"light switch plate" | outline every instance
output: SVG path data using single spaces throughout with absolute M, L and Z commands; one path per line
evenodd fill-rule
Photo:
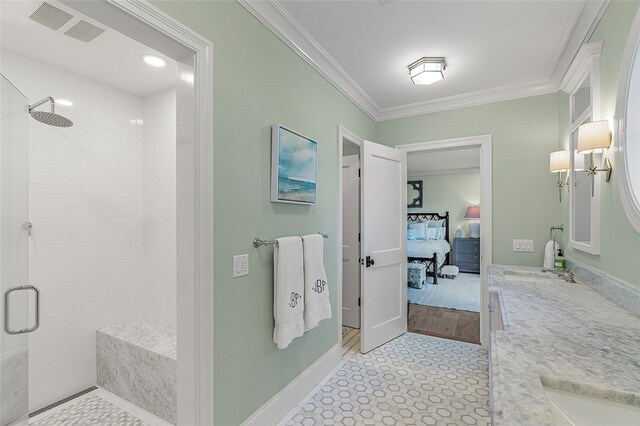
M 243 254 L 241 255 L 237 255 L 233 257 L 233 269 L 232 273 L 234 278 L 249 275 L 249 261 L 248 254 Z
M 513 251 L 516 252 L 534 252 L 534 244 L 533 240 L 529 239 L 514 239 L 513 242 Z

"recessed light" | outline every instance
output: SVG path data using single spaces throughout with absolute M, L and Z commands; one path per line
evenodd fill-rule
M 55 99 L 55 104 L 69 107 L 73 106 L 73 102 L 69 100 L 63 99 Z
M 156 67 L 163 67 L 166 65 L 166 61 L 163 59 L 157 56 L 153 55 L 142 55 L 142 60 L 143 58 L 144 62 L 151 66 Z

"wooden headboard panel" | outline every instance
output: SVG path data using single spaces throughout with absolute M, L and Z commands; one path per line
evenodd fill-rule
M 449 239 L 449 212 L 447 211 L 444 215 L 439 213 L 408 213 L 407 216 L 408 222 L 416 222 L 422 220 L 444 220 L 445 232 L 445 239 L 448 243 Z

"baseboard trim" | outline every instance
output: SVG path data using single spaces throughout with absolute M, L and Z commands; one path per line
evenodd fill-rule
M 342 357 L 342 347 L 340 341 L 288 384 L 288 385 L 275 395 L 241 424 L 241 426 L 260 426 L 268 424 L 276 425 L 282 419 L 312 390 L 330 373 L 336 368 L 341 361 Z

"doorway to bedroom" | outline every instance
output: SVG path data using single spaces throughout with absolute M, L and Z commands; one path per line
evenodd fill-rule
M 480 219 L 482 186 L 481 161 L 481 146 L 473 145 L 409 151 L 407 166 L 407 215 L 408 331 L 477 344 L 481 343 L 480 317 L 482 294 L 481 260 L 482 252 Z
M 360 350 L 361 298 L 360 237 L 360 145 L 344 138 L 342 142 L 342 173 L 343 179 L 342 206 L 343 210 L 342 219 L 342 330 L 343 358 L 349 357 Z

